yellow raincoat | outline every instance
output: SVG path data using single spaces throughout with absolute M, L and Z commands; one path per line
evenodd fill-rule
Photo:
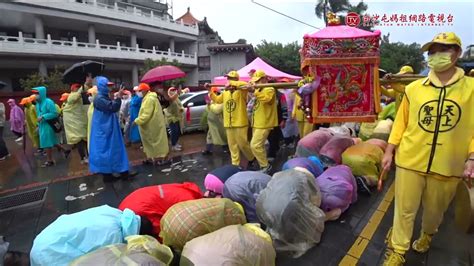
M 87 117 L 85 113 L 85 109 L 83 106 L 81 94 L 82 88 L 75 92 L 71 92 L 62 111 L 63 115 L 64 127 L 66 135 L 67 144 L 73 145 L 78 143 L 82 140 L 86 141 L 88 136 L 87 133 L 88 124 Z
M 247 98 L 248 94 L 247 90 L 236 89 L 235 91 L 225 90 L 222 94 L 216 95 L 213 91 L 209 94 L 212 101 L 219 104 L 223 104 L 224 108 L 224 112 L 223 116 L 224 120 L 224 127 L 227 128 L 240 127 L 244 127 L 248 126 L 247 107 Z M 230 84 L 237 87 L 242 86 L 247 84 L 246 82 L 238 81 L 231 81 Z
M 312 132 L 313 128 L 313 124 L 312 124 L 306 119 L 304 111 L 298 108 L 302 99 L 299 95 L 295 93 L 295 101 L 293 106 L 292 115 L 293 119 L 295 119 L 298 123 L 298 127 L 300 138 L 302 138 L 308 134 Z
M 240 165 L 240 152 L 242 152 L 248 161 L 252 161 L 255 157 L 253 154 L 248 141 L 248 127 L 247 104 L 248 90 L 237 89 L 233 91 L 225 90 L 222 94 L 218 95 L 211 91 L 209 95 L 212 101 L 218 104 L 223 104 L 223 112 L 224 126 L 226 130 L 227 139 L 231 156 L 232 164 L 237 166 Z M 246 82 L 238 81 L 230 81 L 230 85 L 237 87 L 246 85 Z
M 454 176 L 461 177 L 463 174 L 465 161 L 469 153 L 474 153 L 474 78 L 464 76 L 464 71 L 458 68 L 456 73 L 445 88 L 431 71 L 428 78 L 418 80 L 408 85 L 390 136 L 389 143 L 399 146 L 396 153 L 396 161 L 398 167 L 425 173 L 432 173 L 449 177 Z
M 252 127 L 262 129 L 272 129 L 278 125 L 277 104 L 275 90 L 273 87 L 266 87 L 261 89 L 256 89 L 254 93 L 255 97 L 255 101 L 253 109 Z
M 135 118 L 135 122 L 139 127 L 140 135 L 142 139 L 143 147 L 146 155 L 148 159 L 163 158 L 167 156 L 169 152 L 168 140 L 166 132 L 165 120 L 161 105 L 158 100 L 156 92 L 149 92 L 144 96 L 137 120 Z
M 25 108 L 25 116 L 27 133 L 29 137 L 32 142 L 32 145 L 35 149 L 39 147 L 39 137 L 37 129 L 38 128 L 38 124 L 35 105 L 31 103 L 26 103 Z
M 169 103 L 171 104 L 166 108 L 165 109 L 165 115 L 167 123 L 168 124 L 174 123 L 177 122 L 181 122 L 183 119 L 183 113 L 184 109 L 182 105 L 180 100 L 177 97 L 177 99 Z
M 227 145 L 227 139 L 225 130 L 223 126 L 223 120 L 222 116 L 223 110 L 223 104 L 218 104 L 212 103 L 206 107 L 208 113 L 207 117 L 208 127 L 208 136 L 212 141 L 211 143 L 215 145 Z
M 93 101 L 97 94 L 97 90 L 94 90 L 92 94 L 92 101 L 91 101 L 87 111 L 87 139 L 90 140 L 91 129 L 92 115 L 93 117 L 94 108 Z M 89 145 L 90 141 L 87 142 L 88 150 L 89 152 Z

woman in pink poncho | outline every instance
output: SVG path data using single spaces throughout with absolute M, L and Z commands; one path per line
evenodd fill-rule
M 11 131 L 17 136 L 16 142 L 20 144 L 22 143 L 24 131 L 25 118 L 23 110 L 17 105 L 14 99 L 9 99 L 7 102 L 11 108 L 10 113 L 10 120 L 9 118 Z

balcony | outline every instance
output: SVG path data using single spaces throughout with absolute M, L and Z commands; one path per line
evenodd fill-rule
M 109 5 L 102 3 L 96 1 L 98 0 L 87 1 L 83 1 L 83 3 L 79 3 L 73 0 L 57 1 L 42 1 L 20 0 L 16 0 L 15 3 L 25 4 L 30 6 L 47 8 L 48 9 L 56 9 L 76 13 L 81 13 L 95 17 L 104 17 L 115 20 L 121 20 L 134 23 L 142 24 L 154 27 L 170 30 L 181 33 L 189 34 L 197 36 L 199 32 L 197 25 L 190 25 L 186 24 L 181 21 L 175 21 L 166 16 L 160 16 L 156 10 L 136 6 L 124 3 L 117 2 L 113 5 Z
M 4 53 L 24 55 L 58 56 L 103 59 L 117 59 L 143 61 L 147 58 L 157 60 L 164 58 L 170 61 L 175 60 L 184 65 L 193 66 L 197 66 L 197 58 L 196 54 L 175 53 L 170 51 L 162 51 L 154 49 L 144 49 L 137 46 L 135 48 L 122 46 L 118 43 L 115 45 L 110 45 L 100 44 L 98 39 L 96 43 L 89 43 L 77 42 L 75 38 L 71 41 L 51 40 L 49 33 L 47 39 L 23 38 L 21 31 L 18 37 L 6 36 L 0 36 L 0 53 Z

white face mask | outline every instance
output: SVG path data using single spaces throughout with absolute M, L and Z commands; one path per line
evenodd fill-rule
M 123 96 L 122 100 L 123 99 L 124 100 L 128 100 L 129 99 L 128 94 L 127 96 Z
M 143 92 L 139 91 L 136 93 L 138 97 L 143 98 Z
M 92 97 L 94 96 L 89 96 L 88 99 L 90 103 L 92 103 L 94 98 Z

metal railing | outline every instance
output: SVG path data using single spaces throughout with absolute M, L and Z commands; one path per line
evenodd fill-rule
M 197 65 L 197 57 L 196 53 L 192 54 L 187 54 L 183 51 L 180 53 L 172 52 L 171 50 L 165 51 L 154 49 L 149 49 L 141 48 L 137 45 L 133 47 L 122 46 L 119 41 L 116 45 L 101 44 L 98 40 L 94 43 L 77 42 L 74 36 L 73 41 L 53 40 L 48 33 L 47 39 L 28 38 L 23 36 L 22 32 L 19 32 L 19 36 L 0 36 L 0 52 L 39 54 L 62 55 L 101 58 L 112 58 L 125 59 L 144 60 L 148 58 L 157 60 L 164 58 L 171 60 L 176 60 L 182 64 L 193 65 Z

